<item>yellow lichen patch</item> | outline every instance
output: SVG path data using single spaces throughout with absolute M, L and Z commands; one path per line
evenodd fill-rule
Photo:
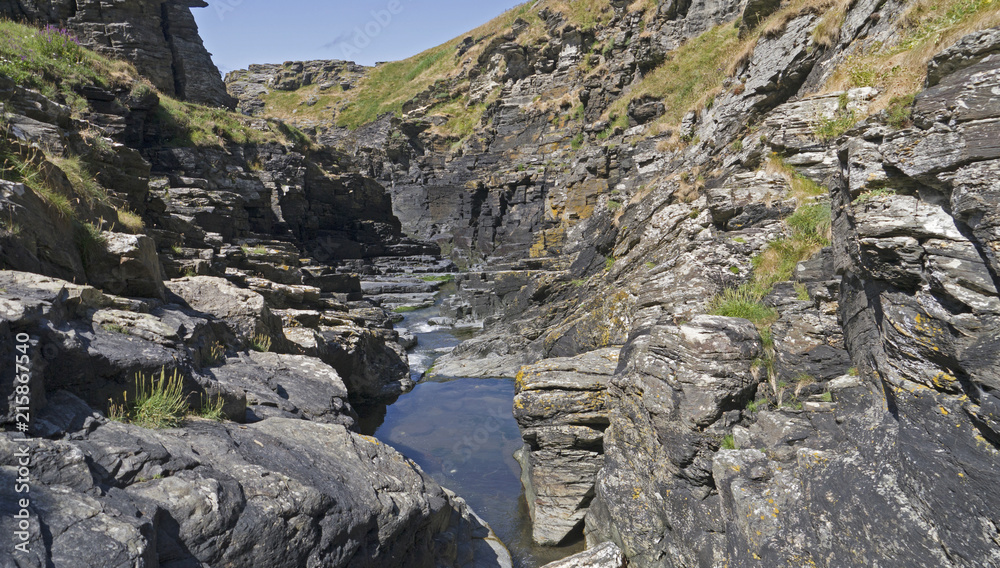
M 946 416 L 950 414 L 948 410 L 943 406 L 939 406 L 939 411 L 940 411 L 942 415 Z
M 953 387 L 957 381 L 957 378 L 949 374 L 942 371 L 937 373 L 933 378 L 932 381 L 937 388 L 941 389 L 948 389 Z

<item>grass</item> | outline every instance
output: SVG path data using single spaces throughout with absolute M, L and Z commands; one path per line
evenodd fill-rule
M 393 313 L 407 313 L 416 311 L 423 308 L 420 306 L 400 306 L 393 309 Z
M 58 167 L 66 176 L 78 194 L 90 204 L 97 204 L 110 205 L 108 192 L 96 180 L 95 175 L 79 156 L 70 155 L 65 157 L 55 156 L 46 159 Z
M 261 352 L 269 352 L 272 346 L 272 339 L 263 333 L 258 333 L 253 336 L 250 341 L 250 346 L 254 351 Z
M 867 191 L 860 194 L 854 201 L 856 203 L 862 203 L 881 197 L 895 195 L 895 191 L 887 188 L 880 188 L 868 191 Z
M 733 435 L 729 434 L 724 437 L 722 441 L 720 446 L 720 450 L 736 450 L 737 446 Z
M 85 268 L 88 266 L 91 260 L 103 252 L 107 244 L 107 240 L 100 227 L 91 223 L 75 221 L 74 224 L 74 240 Z
M 44 167 L 45 157 L 41 152 L 33 148 L 26 148 L 13 141 L 8 130 L 4 129 L 0 136 L 0 178 L 17 183 L 22 183 L 43 199 L 54 211 L 58 216 L 67 219 L 76 219 L 76 212 L 69 197 L 54 184 L 48 170 Z
M 615 263 L 615 259 L 613 257 L 609 257 L 605 259 L 605 270 L 610 272 L 613 268 Z
M 628 107 L 632 100 L 647 96 L 662 100 L 666 107 L 666 113 L 656 121 L 668 124 L 678 124 L 685 113 L 700 102 L 704 103 L 721 89 L 722 83 L 727 76 L 726 71 L 730 58 L 740 45 L 737 28 L 728 23 L 717 26 L 690 40 L 669 54 L 663 63 L 644 77 L 630 92 L 611 105 L 606 114 L 610 118 L 626 116 Z
M 890 99 L 886 112 L 886 123 L 894 128 L 899 129 L 907 128 L 912 125 L 912 113 L 915 96 L 911 94 L 909 95 L 901 96 Z
M 820 396 L 820 400 L 821 402 L 832 403 L 833 401 L 833 396 L 831 392 L 828 391 L 823 393 Z
M 121 325 L 117 324 L 103 324 L 101 327 L 106 331 L 119 334 L 126 335 L 130 335 L 129 329 Z
M 268 250 L 264 245 L 259 245 L 252 247 L 246 245 L 242 245 L 241 248 L 245 255 L 264 255 L 268 254 Z
M 813 129 L 814 134 L 821 140 L 827 142 L 833 141 L 846 132 L 858 122 L 858 115 L 852 110 L 841 109 L 836 112 L 833 117 L 829 118 L 825 117 L 820 117 Z
M 896 25 L 899 31 L 891 41 L 886 43 L 872 43 L 857 51 L 840 64 L 823 89 L 828 92 L 858 87 L 876 87 L 881 94 L 869 105 L 869 112 L 874 113 L 890 107 L 893 99 L 909 97 L 922 89 L 926 76 L 927 64 L 934 55 L 969 33 L 1000 25 L 1000 13 L 995 0 L 918 0 L 909 4 L 906 10 L 897 20 Z
M 802 283 L 798 282 L 794 284 L 794 288 L 796 292 L 796 296 L 798 300 L 803 301 L 811 301 L 811 297 L 807 287 Z
M 109 408 L 109 418 L 116 421 L 133 424 L 144 428 L 155 429 L 170 428 L 178 426 L 187 414 L 189 407 L 183 387 L 183 378 L 176 368 L 169 377 L 163 367 L 158 380 L 154 375 L 146 376 L 136 375 L 136 391 L 133 399 L 129 402 L 127 390 L 123 395 L 123 402 L 118 405 L 112 403 Z
M 86 107 L 86 102 L 75 90 L 84 85 L 95 85 L 105 88 L 130 85 L 139 76 L 130 64 L 103 57 L 81 46 L 72 32 L 52 26 L 41 29 L 0 19 L 0 75 L 8 77 L 18 85 L 38 90 L 47 96 L 69 105 L 74 110 L 81 110 Z
M 130 233 L 135 234 L 142 233 L 145 228 L 144 220 L 137 214 L 127 209 L 124 208 L 116 210 L 118 218 L 119 225 Z
M 762 407 L 766 406 L 769 402 L 765 399 L 757 399 L 751 401 L 747 403 L 746 409 L 748 412 L 755 413 Z
M 210 347 L 208 356 L 205 361 L 206 364 L 213 365 L 225 360 L 226 356 L 226 346 L 220 342 L 214 342 Z
M 450 274 L 445 274 L 443 275 L 426 275 L 421 277 L 421 280 L 427 282 L 450 282 L 454 280 L 454 275 Z
M 214 402 L 211 402 L 211 397 L 206 405 L 203 399 L 200 409 L 197 414 L 200 418 L 220 422 L 225 421 L 225 415 L 223 411 L 225 402 L 221 396 L 216 396 Z
M 169 145 L 180 147 L 204 147 L 223 146 L 229 143 L 243 145 L 265 143 L 269 137 L 264 132 L 251 128 L 245 123 L 246 119 L 235 113 L 224 109 L 184 102 L 165 96 L 161 96 L 159 105 L 154 114 L 157 120 L 166 130 Z
M 763 295 L 754 289 L 752 285 L 743 285 L 735 288 L 727 288 L 710 300 L 709 305 L 709 314 L 723 316 L 747 319 L 759 327 L 767 326 L 778 318 L 778 311 L 763 304 Z
M 823 248 L 830 244 L 831 232 L 831 209 L 829 203 L 819 203 L 799 207 L 793 215 L 786 219 L 786 224 L 789 230 L 786 236 L 769 244 L 763 252 L 751 260 L 754 268 L 753 285 L 760 291 L 767 293 L 775 283 L 791 279 L 797 264 L 812 257 Z

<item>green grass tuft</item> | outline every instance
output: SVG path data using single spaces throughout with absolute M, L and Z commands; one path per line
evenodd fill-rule
M 272 346 L 272 339 L 263 333 L 258 333 L 253 336 L 250 341 L 250 346 L 254 351 L 263 352 L 269 352 Z
M 752 285 L 743 285 L 737 288 L 727 288 L 709 301 L 709 310 L 712 315 L 741 318 L 749 320 L 759 327 L 768 325 L 777 319 L 778 311 L 763 304 L 763 295 L 753 289 Z
M 721 443 L 720 450 L 736 450 L 737 448 L 733 434 L 729 434 L 724 437 Z
M 178 426 L 186 415 L 189 407 L 183 388 L 183 378 L 177 369 L 168 377 L 163 367 L 158 380 L 153 376 L 136 375 L 136 390 L 133 400 L 129 401 L 127 392 L 123 394 L 124 399 L 121 405 L 110 404 L 108 417 L 113 420 L 152 429 L 172 428 Z

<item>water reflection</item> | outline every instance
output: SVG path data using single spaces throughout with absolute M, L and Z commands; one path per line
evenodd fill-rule
M 510 549 L 516 568 L 534 568 L 583 550 L 583 542 L 562 548 L 540 547 L 533 544 L 527 506 L 520 480 L 520 468 L 512 453 L 523 444 L 512 411 L 514 380 L 454 378 L 422 381 L 410 392 L 391 404 L 357 409 L 361 419 L 359 425 L 362 433 L 374 436 L 391 445 L 418 464 L 439 483 L 461 495 L 477 513 L 488 522 L 500 538 Z M 437 307 L 408 313 L 399 327 L 409 328 L 418 338 L 419 343 L 411 356 L 411 366 L 416 381 L 439 355 L 462 341 L 447 328 L 427 325 L 427 320 L 438 315 Z

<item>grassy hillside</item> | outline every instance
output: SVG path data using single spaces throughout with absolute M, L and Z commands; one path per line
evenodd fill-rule
M 252 126 L 246 117 L 226 110 L 185 103 L 159 93 L 128 63 L 107 58 L 81 46 L 71 32 L 51 26 L 41 29 L 8 21 L 0 21 L 0 76 L 11 80 L 3 91 L 16 98 L 23 98 L 18 89 L 27 88 L 69 108 L 74 118 L 85 121 L 89 108 L 87 99 L 80 94 L 83 87 L 96 87 L 110 91 L 125 106 L 142 99 L 155 102 L 154 118 L 164 139 L 160 143 L 176 146 L 221 146 L 275 141 L 293 145 L 304 143 L 306 137 L 279 122 L 267 121 L 265 129 Z M 72 221 L 88 234 L 103 229 L 138 233 L 144 229 L 142 219 L 128 208 L 127 200 L 99 182 L 104 164 L 114 161 L 115 147 L 102 131 L 83 122 L 82 130 L 69 132 L 69 143 L 63 155 L 51 155 L 43 149 L 17 139 L 10 128 L 8 114 L 0 117 L 0 178 L 25 184 L 46 201 L 55 215 Z M 19 230 L 12 219 L 2 224 L 9 234 Z
M 451 117 L 438 132 L 460 138 L 469 134 L 478 122 L 486 105 L 471 105 L 468 97 L 469 73 L 483 70 L 480 59 L 492 40 L 519 28 L 516 41 L 528 47 L 544 41 L 549 33 L 539 14 L 543 9 L 561 13 L 569 25 L 597 32 L 607 26 L 614 14 L 609 0 L 547 0 L 522 4 L 468 33 L 405 60 L 383 64 L 371 70 L 356 89 L 323 92 L 321 102 L 304 108 L 301 101 L 318 95 L 314 86 L 291 92 L 272 93 L 266 97 L 269 115 L 293 119 L 330 119 L 330 109 L 337 108 L 336 124 L 354 129 L 392 111 L 401 116 L 404 103 L 434 86 L 441 101 L 430 112 Z M 652 135 L 677 124 L 688 110 L 710 104 L 722 90 L 722 83 L 749 57 L 761 37 L 778 34 L 790 20 L 808 12 L 822 19 L 812 38 L 818 49 L 836 44 L 851 0 L 787 0 L 782 7 L 742 40 L 732 24 L 718 25 L 671 53 L 663 63 L 630 88 L 604 114 L 614 127 L 623 125 L 630 100 L 643 96 L 662 99 L 668 111 L 651 131 Z M 893 41 L 860 50 L 841 64 L 824 89 L 828 91 L 871 85 L 883 92 L 870 110 L 872 113 L 892 106 L 921 89 L 927 62 L 933 54 L 969 32 L 1000 24 L 999 0 L 914 0 L 896 23 L 898 29 Z M 627 8 L 647 22 L 655 15 L 657 0 L 637 0 Z M 476 43 L 459 57 L 458 48 L 467 36 Z M 591 53 L 608 53 L 611 46 L 594 44 Z M 583 66 L 582 73 L 598 73 Z

